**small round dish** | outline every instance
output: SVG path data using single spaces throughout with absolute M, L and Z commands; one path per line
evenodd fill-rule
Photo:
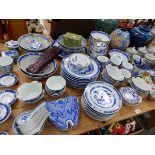
M 18 82 L 18 78 L 15 74 L 8 73 L 0 75 L 0 87 L 10 87 L 14 85 Z
M 135 106 L 141 103 L 142 101 L 142 97 L 137 94 L 137 93 L 133 88 L 129 87 L 121 87 L 119 90 L 120 93 L 123 99 L 123 103 L 128 106 Z
M 155 101 L 155 90 L 151 90 L 149 94 L 149 98 L 154 101 Z
M 15 102 L 17 99 L 17 95 L 15 91 L 14 90 L 6 89 L 8 90 L 4 90 L 0 91 L 0 103 L 8 105 L 12 105 L 14 102 L 15 104 Z
M 7 120 L 11 114 L 11 107 L 9 105 L 0 103 L 0 124 L 1 124 Z

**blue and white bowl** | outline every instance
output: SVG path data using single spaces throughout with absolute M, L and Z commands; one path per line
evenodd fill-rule
M 13 59 L 11 57 L 7 56 L 3 56 L 1 57 L 0 58 L 0 72 L 1 74 L 5 73 L 9 73 L 12 72 L 13 68 Z
M 17 95 L 16 91 L 9 89 L 4 90 L 0 91 L 0 103 L 8 105 L 12 105 L 14 102 L 15 104 L 15 102 L 17 99 Z
M 63 77 L 59 76 L 53 76 L 51 77 L 47 80 L 45 85 L 45 89 L 49 95 L 54 96 L 59 96 L 63 94 L 65 90 L 66 86 L 66 81 Z
M 127 105 L 128 106 L 135 106 L 139 105 L 142 101 L 142 97 L 138 95 L 138 94 L 133 88 L 129 87 L 121 87 L 119 90 L 119 91 L 121 95 L 123 100 L 123 104 Z
M 18 50 L 19 49 L 19 45 L 18 41 L 10 40 L 9 42 L 8 40 L 5 44 L 5 46 L 9 47 L 8 48 L 8 49 L 13 50 Z
M 17 62 L 20 69 L 26 76 L 36 79 L 40 79 L 49 77 L 50 76 L 56 71 L 57 67 L 57 65 L 55 61 L 53 60 L 45 67 L 44 68 L 42 71 L 39 72 L 41 73 L 35 74 L 28 72 L 26 68 L 30 66 L 30 65 L 35 63 L 37 60 L 42 54 L 40 53 L 27 53 L 22 55 L 21 55 L 18 60 Z
M 17 50 L 15 49 L 13 50 L 9 50 L 1 52 L 2 57 L 3 56 L 7 56 L 11 57 L 14 61 L 17 61 L 19 56 L 19 54 Z

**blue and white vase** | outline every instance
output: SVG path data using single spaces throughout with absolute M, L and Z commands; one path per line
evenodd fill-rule
M 128 45 L 129 47 L 130 41 L 130 35 L 128 31 L 124 29 L 120 29 L 122 28 L 114 30 L 111 34 L 111 38 L 110 47 L 113 49 L 118 49 L 123 50 L 127 49 Z
M 130 31 L 130 46 L 135 46 L 136 48 L 145 46 L 149 44 L 154 38 L 153 32 L 152 34 L 151 32 L 151 28 L 148 26 L 143 27 L 145 26 L 137 26 L 139 27 L 135 27 L 131 30 Z

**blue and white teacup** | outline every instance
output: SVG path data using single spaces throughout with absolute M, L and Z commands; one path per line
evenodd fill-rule
M 1 57 L 0 58 L 0 72 L 1 74 L 5 73 L 9 73 L 12 72 L 13 68 L 13 59 L 11 57 L 7 56 L 3 56 Z
M 19 49 L 19 45 L 18 41 L 10 40 L 9 42 L 8 40 L 5 44 L 6 47 L 7 45 L 8 49 L 12 50 L 16 50 L 14 49 L 18 50 Z
M 105 68 L 108 63 L 109 65 L 109 58 L 105 56 L 98 56 L 97 58 L 97 62 L 98 61 L 100 65 L 100 69 L 101 71 Z
M 121 65 L 122 61 L 120 58 L 114 55 L 110 57 L 110 63 L 111 65 L 119 67 Z

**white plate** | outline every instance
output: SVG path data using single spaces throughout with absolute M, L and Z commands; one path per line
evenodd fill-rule
M 1 91 L 0 92 L 0 103 L 4 104 L 11 105 L 16 101 L 17 97 L 16 92 L 12 90 L 3 90 Z
M 18 77 L 14 74 L 6 73 L 8 74 L 2 74 L 0 77 L 0 86 L 3 87 L 10 87 L 16 84 L 18 80 Z
M 0 103 L 0 124 L 1 124 L 6 121 L 9 117 L 11 113 L 11 107 L 8 105 Z

